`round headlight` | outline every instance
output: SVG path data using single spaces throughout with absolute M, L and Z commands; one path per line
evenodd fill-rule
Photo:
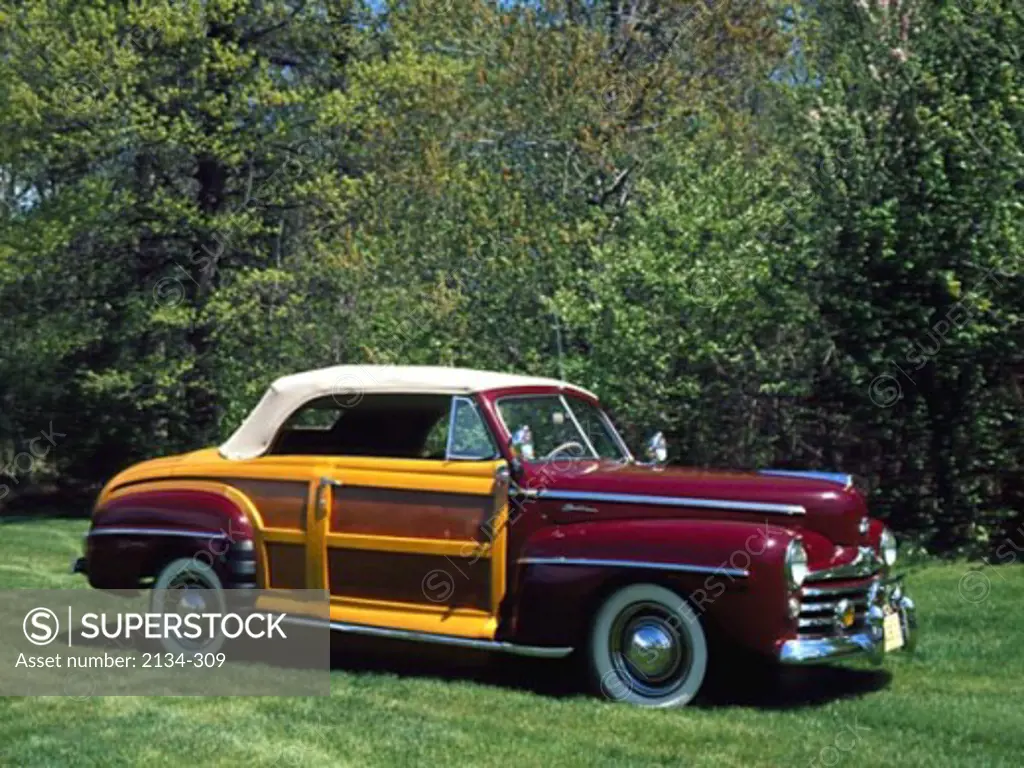
M 887 566 L 891 566 L 896 562 L 897 556 L 897 544 L 895 536 L 888 528 L 884 528 L 880 536 L 879 547 L 882 558 Z
M 785 566 L 789 583 L 792 588 L 799 588 L 805 580 L 808 574 L 808 559 L 806 551 L 800 540 L 794 539 L 788 544 L 785 555 Z

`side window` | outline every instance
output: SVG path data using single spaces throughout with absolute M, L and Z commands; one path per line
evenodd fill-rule
M 358 456 L 414 459 L 419 458 L 445 459 L 452 397 L 440 394 L 368 393 L 351 404 L 343 407 L 332 397 L 324 397 L 306 404 L 290 417 L 276 437 L 270 455 Z
M 473 400 L 463 397 L 453 397 L 448 440 L 447 459 L 476 460 L 485 460 L 493 458 L 497 455 L 497 450 L 492 438 Z
M 444 460 L 446 456 L 448 439 L 451 421 L 449 410 L 444 413 L 444 418 L 437 421 L 431 428 L 426 437 L 423 449 L 420 457 L 425 459 Z
M 342 409 L 332 403 L 319 401 L 309 406 L 301 409 L 290 417 L 286 423 L 286 428 L 296 430 L 318 430 L 325 431 L 331 429 L 342 415 Z

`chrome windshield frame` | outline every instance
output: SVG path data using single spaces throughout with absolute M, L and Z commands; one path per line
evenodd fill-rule
M 598 453 L 582 428 L 569 402 L 569 398 L 587 401 L 582 398 L 574 397 L 571 393 L 567 399 L 565 392 L 543 392 L 539 393 L 531 393 L 504 395 L 495 399 L 493 410 L 506 433 L 511 435 L 513 431 L 505 420 L 501 407 L 502 402 L 509 400 L 549 398 L 557 398 L 568 413 L 575 427 L 593 454 L 585 457 L 562 456 L 551 458 L 534 458 L 530 463 L 542 463 L 554 461 L 614 461 L 618 463 L 631 463 L 635 460 L 612 421 L 599 403 L 588 403 L 596 409 L 601 421 L 621 455 L 613 459 L 601 457 Z

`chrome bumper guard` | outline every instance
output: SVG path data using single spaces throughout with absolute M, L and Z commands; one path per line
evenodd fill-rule
M 852 634 L 841 634 L 817 638 L 794 639 L 784 642 L 779 651 L 779 661 L 784 664 L 800 664 L 820 662 L 855 655 L 865 655 L 875 664 L 881 663 L 885 654 L 884 620 L 887 614 L 895 613 L 899 615 L 904 641 L 903 646 L 897 650 L 912 652 L 916 646 L 917 636 L 916 608 L 912 599 L 906 595 L 902 585 L 902 577 L 896 577 L 883 582 L 878 582 L 877 596 L 869 605 L 863 630 Z

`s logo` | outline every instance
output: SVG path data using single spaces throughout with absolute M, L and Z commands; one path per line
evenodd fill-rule
M 59 631 L 59 621 L 55 613 L 47 608 L 39 607 L 28 612 L 23 621 L 23 629 L 26 639 L 38 646 L 47 645 L 55 639 Z

